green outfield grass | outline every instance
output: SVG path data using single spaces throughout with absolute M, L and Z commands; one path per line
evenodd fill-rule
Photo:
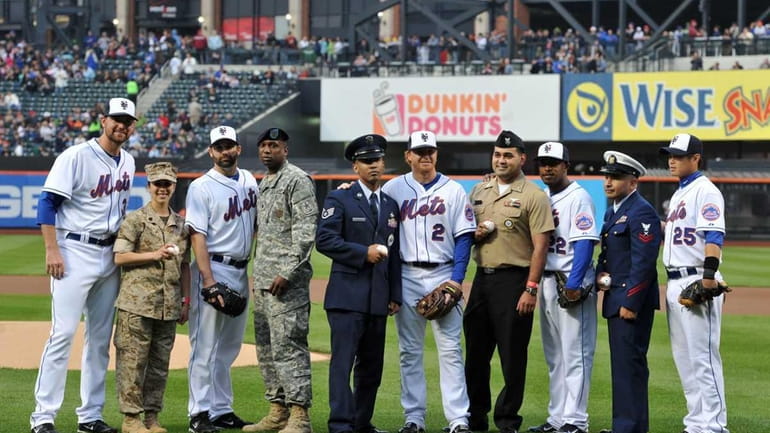
M 757 247 L 729 246 L 724 249 L 723 258 L 723 263 L 720 268 L 726 280 L 734 287 L 770 287 L 767 270 L 770 266 L 770 247 Z M 45 257 L 42 239 L 40 235 L 0 235 L 0 275 L 44 275 L 44 263 Z M 314 271 L 314 278 L 326 279 L 329 275 L 331 260 L 314 250 L 311 260 Z M 472 281 L 475 271 L 475 265 L 472 261 L 469 267 L 466 281 Z M 658 262 L 659 280 L 665 283 L 666 279 L 660 259 Z M 595 256 L 598 256 L 599 248 L 595 248 Z
M 724 317 L 722 340 L 730 431 L 739 433 L 770 432 L 770 418 L 766 415 L 770 404 L 770 394 L 764 391 L 770 387 L 764 353 L 770 345 L 770 336 L 762 330 L 770 329 L 770 317 L 728 315 Z M 656 317 L 649 354 L 650 372 L 650 413 L 651 433 L 681 432 L 681 419 L 685 410 L 685 404 L 671 356 L 664 315 L 660 312 Z M 4 398 L 0 406 L 3 410 L 0 432 L 28 432 L 28 416 L 33 407 L 33 392 L 36 370 L 0 369 L 0 389 Z M 403 421 L 399 400 L 400 388 L 397 341 L 394 322 L 389 320 L 385 369 L 374 421 L 378 427 L 395 432 Z M 525 426 L 542 423 L 546 415 L 547 399 L 547 375 L 537 322 L 530 347 L 525 399 L 522 411 Z M 590 399 L 591 430 L 595 432 L 610 425 L 611 409 L 609 358 L 605 320 L 600 319 L 599 332 Z M 263 383 L 256 367 L 233 368 L 235 411 L 250 420 L 255 420 L 266 412 L 267 404 L 263 399 Z M 187 378 L 185 370 L 173 370 L 170 375 L 166 397 L 166 406 L 160 418 L 171 433 L 186 431 Z M 48 320 L 50 313 L 49 296 L 44 296 L 0 295 L 0 320 Z M 445 423 L 441 407 L 435 346 L 428 330 L 425 360 L 428 382 L 428 433 L 438 433 Z M 314 431 L 325 432 L 328 414 L 328 363 L 320 362 L 313 365 L 314 406 L 311 412 Z M 78 386 L 79 372 L 69 372 L 64 404 L 56 422 L 60 432 L 73 432 L 77 426 L 74 409 L 79 403 Z M 329 333 L 325 315 L 320 305 L 314 304 L 311 313 L 310 345 L 313 350 L 325 352 L 329 351 Z M 122 418 L 118 412 L 115 392 L 114 373 L 109 372 L 107 384 L 107 402 L 104 412 L 106 421 L 118 426 Z M 497 360 L 493 359 L 493 391 L 496 395 L 502 385 Z M 254 342 L 250 324 L 246 331 L 245 341 Z

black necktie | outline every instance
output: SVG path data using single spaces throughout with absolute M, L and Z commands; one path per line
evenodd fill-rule
M 376 226 L 378 222 L 378 207 L 377 198 L 376 194 L 372 193 L 370 196 L 369 203 L 371 213 L 373 220 L 375 223 Z

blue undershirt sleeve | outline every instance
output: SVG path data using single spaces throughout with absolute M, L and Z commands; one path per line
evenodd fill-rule
M 721 248 L 723 246 L 724 238 L 724 233 L 717 231 L 705 231 L 705 242 L 717 245 Z
M 455 238 L 454 261 L 454 265 L 451 279 L 458 283 L 462 284 L 465 276 L 470 257 L 470 253 L 473 241 L 474 232 L 470 232 L 461 235 Z
M 573 262 L 569 277 L 565 287 L 572 289 L 577 289 L 582 287 L 582 283 L 586 273 L 591 264 L 593 255 L 594 241 L 589 239 L 584 239 L 573 242 Z
M 58 208 L 66 198 L 65 197 L 51 192 L 45 191 L 39 196 L 37 211 L 37 219 L 36 221 L 38 225 L 46 224 L 47 225 L 55 225 L 55 219 Z

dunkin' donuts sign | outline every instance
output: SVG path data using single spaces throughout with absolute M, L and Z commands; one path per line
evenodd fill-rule
M 406 141 L 409 133 L 416 130 L 429 130 L 435 132 L 440 141 L 493 141 L 502 129 L 512 129 L 527 140 L 550 140 L 558 138 L 559 130 L 558 76 L 516 76 L 494 77 L 478 77 L 397 78 L 377 79 L 331 79 L 322 81 L 321 140 L 326 141 L 346 141 L 358 135 L 374 132 L 395 141 Z

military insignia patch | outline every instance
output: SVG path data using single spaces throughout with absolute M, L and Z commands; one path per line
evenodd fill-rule
M 638 237 L 642 242 L 647 243 L 648 243 L 654 239 L 654 235 L 650 234 L 649 232 L 651 225 L 652 224 L 641 223 L 642 229 L 642 233 L 639 233 Z
M 628 218 L 627 215 L 622 215 L 616 222 L 616 224 L 626 223 L 624 222 L 626 222 Z
M 393 245 L 395 239 L 393 234 L 390 234 L 387 239 L 387 246 L 389 247 Z
M 272 128 L 269 132 L 269 137 L 274 140 L 278 138 L 279 136 L 279 130 L 276 128 Z
M 396 228 L 397 226 L 397 221 L 394 214 L 392 213 L 390 213 L 388 217 L 387 223 L 389 228 Z
M 514 224 L 513 220 L 507 219 L 504 222 L 504 226 L 509 229 L 511 229 L 514 225 Z
M 321 216 L 322 219 L 327 219 L 334 215 L 335 209 L 334 207 L 329 207 L 331 208 L 327 208 L 323 209 Z

